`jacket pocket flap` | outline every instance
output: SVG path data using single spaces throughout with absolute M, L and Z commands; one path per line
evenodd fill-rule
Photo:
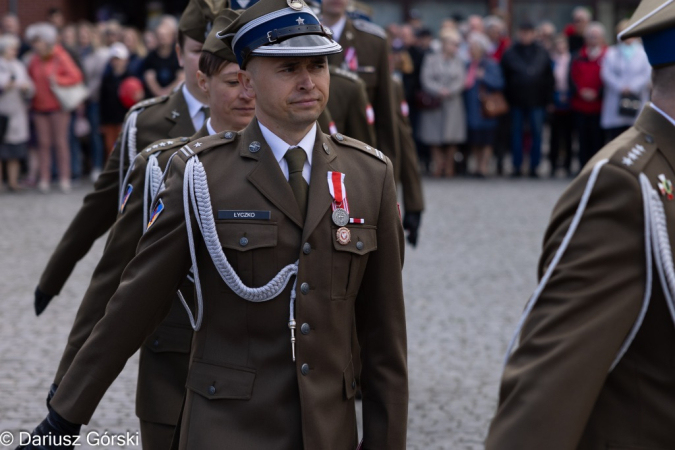
M 257 248 L 274 247 L 277 245 L 277 224 L 246 223 L 236 222 L 229 223 L 225 222 L 217 222 L 216 225 L 218 236 L 222 247 L 239 251 L 249 251 Z
M 174 326 L 160 325 L 145 341 L 146 348 L 155 353 L 169 352 L 178 353 L 189 353 L 191 349 L 191 344 L 193 333 L 192 328 L 178 327 Z
M 221 399 L 232 399 L 247 400 L 251 399 L 253 385 L 255 377 L 255 370 L 248 368 L 213 364 L 196 360 L 193 361 L 189 371 L 187 382 L 187 387 L 196 393 L 210 400 Z
M 357 386 L 353 366 L 353 361 L 351 361 L 347 367 L 343 372 L 344 393 L 347 400 L 351 399 L 355 394 Z
M 360 255 L 364 255 L 372 251 L 377 250 L 377 229 L 373 226 L 356 225 L 351 227 L 346 227 L 350 232 L 350 241 L 344 245 L 338 241 L 337 236 L 338 228 L 334 227 L 332 236 L 335 250 L 337 251 L 350 252 Z

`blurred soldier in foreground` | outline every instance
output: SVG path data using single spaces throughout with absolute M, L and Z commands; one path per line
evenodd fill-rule
M 675 194 L 672 181 L 675 177 L 675 55 L 675 3 L 669 1 L 643 0 L 621 38 L 641 37 L 654 70 L 653 103 L 646 106 L 634 126 L 594 156 L 556 205 L 546 236 L 540 267 L 541 283 L 528 303 L 509 350 L 501 385 L 500 402 L 486 442 L 486 450 L 542 450 L 668 449 L 675 443 L 675 372 L 672 365 L 675 340 L 675 272 L 670 244 L 675 234 Z M 520 338 L 520 346 L 511 355 L 516 339 Z

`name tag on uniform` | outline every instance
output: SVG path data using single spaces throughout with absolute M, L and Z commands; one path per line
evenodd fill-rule
M 242 220 L 271 220 L 271 211 L 256 211 L 234 210 L 218 210 L 218 219 L 223 220 L 235 220 L 233 219 Z

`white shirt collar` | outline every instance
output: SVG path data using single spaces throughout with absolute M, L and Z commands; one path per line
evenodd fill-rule
M 675 126 L 675 120 L 662 110 L 653 103 L 650 102 L 649 105 L 651 107 L 656 111 L 658 112 L 665 118 L 674 126 Z
M 307 160 L 311 166 L 313 148 L 315 143 L 317 130 L 316 122 L 314 125 L 298 145 L 292 145 L 287 143 L 282 139 L 276 135 L 264 125 L 259 121 L 259 125 L 264 138 L 274 154 L 277 161 L 281 163 L 287 151 L 292 147 L 301 147 L 307 154 Z
M 340 39 L 345 27 L 347 19 L 346 15 L 344 15 L 339 21 L 329 28 L 333 33 L 333 38 L 335 42 L 339 42 Z
M 258 122 L 262 133 L 265 140 L 270 147 L 286 179 L 288 179 L 288 167 L 287 162 L 284 158 L 287 151 L 291 148 L 299 147 L 303 149 L 307 155 L 307 161 L 303 170 L 303 176 L 309 184 L 310 179 L 311 169 L 313 150 L 316 139 L 317 131 L 317 126 L 315 122 L 310 130 L 300 142 L 297 146 L 291 145 L 287 143 L 282 139 L 276 135 L 264 125 L 260 122 Z
M 210 117 L 207 121 L 206 126 L 207 126 L 207 130 L 210 136 L 217 134 L 217 133 L 213 127 L 212 128 L 211 119 Z
M 183 84 L 182 88 L 182 92 L 186 102 L 190 116 L 197 132 L 201 128 L 200 121 L 202 125 L 205 118 L 201 114 L 201 108 L 209 106 L 203 104 L 195 97 L 191 94 L 187 88 L 186 84 Z

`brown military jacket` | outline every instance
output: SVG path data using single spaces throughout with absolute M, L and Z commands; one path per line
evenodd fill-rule
M 392 83 L 397 114 L 397 134 L 401 149 L 400 182 L 403 187 L 403 199 L 406 212 L 420 212 L 424 210 L 424 200 L 419 167 L 419 163 L 416 146 L 414 141 L 412 128 L 409 117 L 409 111 L 402 83 L 397 79 L 392 76 Z
M 327 107 L 331 115 L 337 131 L 352 138 L 375 147 L 374 111 L 369 101 L 364 82 L 355 73 L 333 66 L 329 67 L 331 77 L 329 101 Z
M 95 241 L 109 230 L 116 220 L 120 186 L 119 166 L 121 157 L 126 159 L 121 163 L 128 167 L 129 163 L 127 155 L 120 155 L 121 137 L 108 159 L 105 168 L 94 185 L 94 191 L 86 196 L 81 208 L 69 226 L 47 264 L 38 285 L 41 291 L 51 295 L 58 295 L 76 265 L 88 252 Z M 136 143 L 139 150 L 158 140 L 173 137 L 190 136 L 195 133 L 194 127 L 181 89 L 177 89 L 170 96 L 148 99 L 136 105 L 130 112 L 143 108 L 138 117 Z
M 104 253 L 94 272 L 89 286 L 80 305 L 53 383 L 58 385 L 99 320 L 103 317 L 109 301 L 117 289 L 124 269 L 135 255 L 138 244 L 147 224 L 144 207 L 150 208 L 150 201 L 145 201 L 146 168 L 151 155 L 157 158 L 159 168 L 163 171 L 174 152 L 191 140 L 186 137 L 159 141 L 142 150 L 136 158 L 125 187 L 125 192 L 129 192 L 109 236 Z M 177 424 L 184 394 L 192 335 L 192 329 L 182 304 L 174 292 L 171 313 L 149 337 L 141 348 L 136 407 L 137 416 L 145 421 L 173 425 Z M 187 301 L 192 299 L 193 287 L 191 281 L 186 281 L 180 289 Z M 206 125 L 190 139 L 198 139 L 208 135 Z
M 345 26 L 338 43 L 345 49 L 341 53 L 328 56 L 329 65 L 342 67 L 346 56 L 352 48 L 357 58 L 358 65 L 357 74 L 365 83 L 369 99 L 375 114 L 376 146 L 392 160 L 397 180 L 400 166 L 399 154 L 400 150 L 395 127 L 396 122 L 395 118 L 396 114 L 393 100 L 389 64 L 389 47 L 385 32 L 377 25 L 361 20 L 353 20 L 347 17 Z
M 520 346 L 509 359 L 502 380 L 498 411 L 491 425 L 486 444 L 487 450 L 621 450 L 636 449 L 663 450 L 673 448 L 675 440 L 675 379 L 674 362 L 675 329 L 665 296 L 664 284 L 656 261 L 663 255 L 672 262 L 672 257 L 654 244 L 653 213 L 646 214 L 647 197 L 652 194 L 654 208 L 660 203 L 665 210 L 664 237 L 672 242 L 675 235 L 675 207 L 670 180 L 675 179 L 675 126 L 653 108 L 646 107 L 634 127 L 612 142 L 594 158 L 562 196 L 555 208 L 546 236 L 540 266 L 540 276 L 550 275 L 540 286 L 541 293 L 526 321 L 520 337 Z M 557 264 L 552 263 L 569 229 L 598 162 L 609 161 L 601 167 L 578 226 Z
M 404 244 L 391 162 L 372 147 L 339 135 L 329 136 L 319 132 L 314 146 L 307 218 L 304 223 L 292 191 L 261 132 L 257 120 L 241 133 L 212 135 L 182 149 L 172 163 L 165 190 L 159 196 L 163 210 L 139 244 L 138 253 L 125 270 L 120 287 L 62 381 L 50 405 L 66 419 L 76 423 L 87 423 L 104 393 L 129 358 L 171 309 L 171 299 L 191 265 L 184 210 L 183 175 L 189 152 L 196 152 L 205 169 L 214 217 L 229 211 L 269 211 L 269 220 L 216 219 L 215 226 L 219 243 L 244 285 L 257 287 L 266 284 L 283 268 L 299 260 L 295 309 L 297 325 L 296 359 L 293 363 L 288 325 L 291 282 L 274 300 L 255 304 L 238 297 L 225 285 L 207 251 L 193 212 L 190 224 L 196 236 L 195 250 L 204 298 L 204 319 L 200 330 L 194 336 L 180 436 L 180 448 L 206 450 L 227 447 L 255 450 L 322 449 L 354 450 L 357 443 L 354 397 L 356 384 L 352 355 L 352 328 L 355 320 L 361 346 L 365 449 L 405 450 L 408 402 L 405 315 L 401 278 Z M 352 241 L 342 246 L 336 239 L 337 228 L 331 220 L 331 199 L 326 176 L 329 170 L 344 172 L 351 217 L 365 219 L 365 224 L 348 225 Z

